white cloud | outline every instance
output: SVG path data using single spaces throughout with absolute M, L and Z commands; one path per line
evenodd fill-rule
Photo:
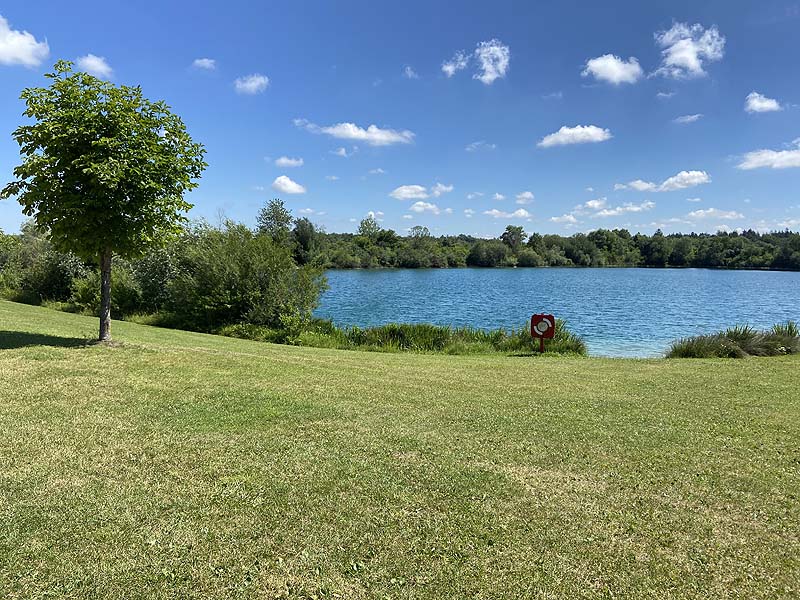
M 348 153 L 347 149 L 343 147 L 340 147 L 334 150 L 329 152 L 334 155 L 339 157 L 348 158 L 358 151 L 358 148 L 354 146 L 350 152 Z
M 445 185 L 437 182 L 429 191 L 425 186 L 417 185 L 404 185 L 397 188 L 390 193 L 390 196 L 399 200 L 418 199 L 426 199 L 432 197 L 440 197 L 442 194 L 450 192 L 454 189 L 454 185 Z
M 513 219 L 528 218 L 532 216 L 527 210 L 521 208 L 510 213 L 502 211 L 495 209 L 488 210 L 483 212 L 484 215 L 490 216 L 496 219 L 504 218 L 505 219 Z
M 777 227 L 781 229 L 793 229 L 800 226 L 800 219 L 787 219 L 787 220 L 777 223 Z
M 267 76 L 260 74 L 253 74 L 238 78 L 234 82 L 236 93 L 252 95 L 260 93 L 266 90 L 269 84 L 269 79 Z
M 466 218 L 471 218 L 475 213 L 476 212 L 472 209 L 469 208 L 465 209 L 464 209 L 463 213 Z
M 448 78 L 452 77 L 457 72 L 466 68 L 468 64 L 469 56 L 463 51 L 458 51 L 451 60 L 443 63 L 441 67 L 442 70 Z
M 543 99 L 548 100 L 552 99 L 557 100 L 563 99 L 564 95 L 562 91 L 557 91 L 550 93 L 541 95 L 542 100 Z
M 403 219 L 410 220 L 414 218 L 412 215 L 408 214 L 401 215 Z
M 415 134 L 408 130 L 398 130 L 381 128 L 373 124 L 364 129 L 353 123 L 345 122 L 327 126 L 319 126 L 304 119 L 294 119 L 294 125 L 316 134 L 326 134 L 336 138 L 357 141 L 361 141 L 373 146 L 383 146 L 400 143 L 408 144 L 413 142 Z
M 387 172 L 381 168 L 374 168 L 369 171 L 369 174 L 375 175 L 384 174 Z
M 0 64 L 7 65 L 20 65 L 30 68 L 40 65 L 49 55 L 49 47 L 47 41 L 38 42 L 30 32 L 11 29 L 9 22 L 0 14 Z
M 595 213 L 593 216 L 598 217 L 608 217 L 617 216 L 628 213 L 636 213 L 648 211 L 655 207 L 655 203 L 651 201 L 645 201 L 639 204 L 626 203 L 626 204 L 612 208 L 605 208 Z
M 605 208 L 607 204 L 607 198 L 605 197 L 590 200 L 576 208 L 584 210 L 599 210 Z
M 631 57 L 626 61 L 612 54 L 607 54 L 587 60 L 582 76 L 592 76 L 599 81 L 604 81 L 616 85 L 623 83 L 634 83 L 642 77 L 643 71 L 638 61 L 635 57 Z
M 426 187 L 419 185 L 404 185 L 398 187 L 389 194 L 392 197 L 399 200 L 420 199 L 425 199 L 429 197 L 429 195 Z
M 377 220 L 381 220 L 381 219 L 384 215 L 385 214 L 381 211 L 368 211 L 368 212 L 365 216 L 365 217 L 370 218 Z
M 476 73 L 473 78 L 478 80 L 487 85 L 492 84 L 496 79 L 505 77 L 510 64 L 510 50 L 508 46 L 496 39 L 479 43 L 475 51 L 475 56 L 479 64 L 480 73 Z
M 710 218 L 722 220 L 736 220 L 743 219 L 744 215 L 735 211 L 726 211 L 715 208 L 709 208 L 707 209 L 702 209 L 691 212 L 687 214 L 687 218 L 692 219 L 705 219 Z
M 298 210 L 298 214 L 305 215 L 323 215 L 326 213 L 322 212 L 318 212 L 311 208 L 303 208 Z
M 595 191 L 593 187 L 590 186 L 585 188 L 585 190 L 588 192 L 593 192 Z
M 275 166 L 285 168 L 290 168 L 303 166 L 304 162 L 303 158 L 295 158 L 284 156 L 282 156 L 274 161 Z
M 705 115 L 697 113 L 699 114 L 684 115 L 678 117 L 674 119 L 673 118 L 673 122 L 679 124 L 686 124 L 693 123 L 701 119 Z
M 710 176 L 704 171 L 692 170 L 694 171 L 682 171 L 675 175 L 665 180 L 659 187 L 658 191 L 662 192 L 671 191 L 693 187 L 703 184 L 707 184 L 711 181 Z
M 481 192 L 471 192 L 466 195 L 466 199 L 470 200 L 484 196 L 485 195 Z
M 453 184 L 449 185 L 445 185 L 437 182 L 431 189 L 431 195 L 434 197 L 439 197 L 445 193 L 452 192 L 454 188 Z
M 724 55 L 725 38 L 719 32 L 716 25 L 706 29 L 700 24 L 689 25 L 685 23 L 674 23 L 669 30 L 656 33 L 655 38 L 656 43 L 662 50 L 662 62 L 660 68 L 656 70 L 654 74 L 677 79 L 700 77 L 706 75 L 704 68 L 704 62 L 720 61 Z
M 492 197 L 493 200 L 498 201 L 502 201 L 506 199 L 506 196 L 502 194 L 498 193 L 495 193 Z
M 612 134 L 608 129 L 604 129 L 593 125 L 578 125 L 573 127 L 562 126 L 557 132 L 544 136 L 537 146 L 545 148 L 562 145 L 603 142 L 611 138 Z
M 277 191 L 288 194 L 302 194 L 306 192 L 306 188 L 283 174 L 282 176 L 277 177 L 272 184 L 272 188 Z
M 793 149 L 779 150 L 762 149 L 746 153 L 743 157 L 737 168 L 744 170 L 749 170 L 759 168 L 770 168 L 774 169 L 795 168 L 800 168 L 800 137 L 792 143 Z
M 113 70 L 104 57 L 97 56 L 91 53 L 77 59 L 77 65 L 79 69 L 99 78 L 110 78 L 113 74 Z
M 574 215 L 570 213 L 555 217 L 551 217 L 549 220 L 552 222 L 556 223 L 577 224 L 578 221 Z
M 698 197 L 695 197 L 691 198 L 686 198 L 687 203 L 688 202 L 697 203 L 702 202 L 702 199 Z
M 531 204 L 534 200 L 534 194 L 529 191 L 524 191 L 516 194 L 516 204 L 522 205 Z
M 660 185 L 639 179 L 630 182 L 626 184 L 615 184 L 614 189 L 619 190 L 631 189 L 636 191 L 645 192 L 665 192 L 688 188 L 703 184 L 709 183 L 711 180 L 710 176 L 704 171 L 691 170 L 693 171 L 682 171 L 675 175 L 666 179 Z
M 497 148 L 496 144 L 491 143 L 491 144 L 481 140 L 479 141 L 473 142 L 465 146 L 465 150 L 469 152 L 473 152 L 484 149 L 487 150 L 493 150 Z
M 435 204 L 430 203 L 422 201 L 417 201 L 408 209 L 417 213 L 425 213 L 427 212 L 435 215 L 439 215 L 441 211 L 439 207 Z
M 745 111 L 749 113 L 756 113 L 781 111 L 783 108 L 777 100 L 767 97 L 757 92 L 753 91 L 746 97 L 745 106 Z
M 409 79 L 419 79 L 419 76 L 414 69 L 410 65 L 406 65 L 403 70 L 403 76 Z
M 197 58 L 192 63 L 192 67 L 197 69 L 212 70 L 216 70 L 216 63 L 215 59 L 207 58 Z
M 657 92 L 656 97 L 660 99 L 668 99 L 673 97 L 677 93 L 673 92 L 664 92 L 661 91 Z
M 339 179 L 339 177 L 335 175 L 329 175 L 325 176 L 325 179 L 329 181 L 338 181 Z

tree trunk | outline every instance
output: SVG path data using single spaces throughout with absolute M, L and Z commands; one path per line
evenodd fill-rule
M 110 330 L 111 322 L 111 277 L 112 255 L 111 249 L 105 249 L 100 256 L 101 284 L 100 328 L 99 333 L 99 341 L 106 342 L 111 340 L 111 334 Z

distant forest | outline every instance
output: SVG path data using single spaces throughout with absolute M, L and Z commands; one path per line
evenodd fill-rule
M 406 237 L 388 229 L 382 229 L 374 218 L 365 218 L 355 234 L 327 233 L 319 231 L 306 219 L 297 220 L 292 235 L 298 245 L 299 258 L 313 261 L 325 268 L 349 269 L 397 268 L 512 267 L 692 267 L 746 269 L 800 270 L 800 234 L 787 231 L 760 233 L 752 230 L 711 234 L 664 234 L 659 230 L 652 235 L 632 234 L 624 229 L 603 229 L 566 236 L 525 232 L 522 226 L 509 225 L 498 239 L 481 239 L 466 235 L 434 237 L 426 227 L 414 226 Z

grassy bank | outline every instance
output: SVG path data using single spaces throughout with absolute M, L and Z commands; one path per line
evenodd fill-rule
M 95 319 L 0 301 L 0 598 L 203 597 L 353 598 L 690 597 L 790 598 L 800 593 L 800 357 L 730 360 L 521 359 L 512 357 L 366 353 L 275 345 L 114 322 L 118 346 L 84 345 L 95 333 Z

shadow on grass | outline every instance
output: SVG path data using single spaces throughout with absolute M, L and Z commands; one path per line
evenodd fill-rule
M 16 331 L 0 330 L 0 350 L 12 349 L 36 346 L 67 347 L 84 347 L 96 343 L 92 340 L 83 338 L 76 338 L 47 335 Z

